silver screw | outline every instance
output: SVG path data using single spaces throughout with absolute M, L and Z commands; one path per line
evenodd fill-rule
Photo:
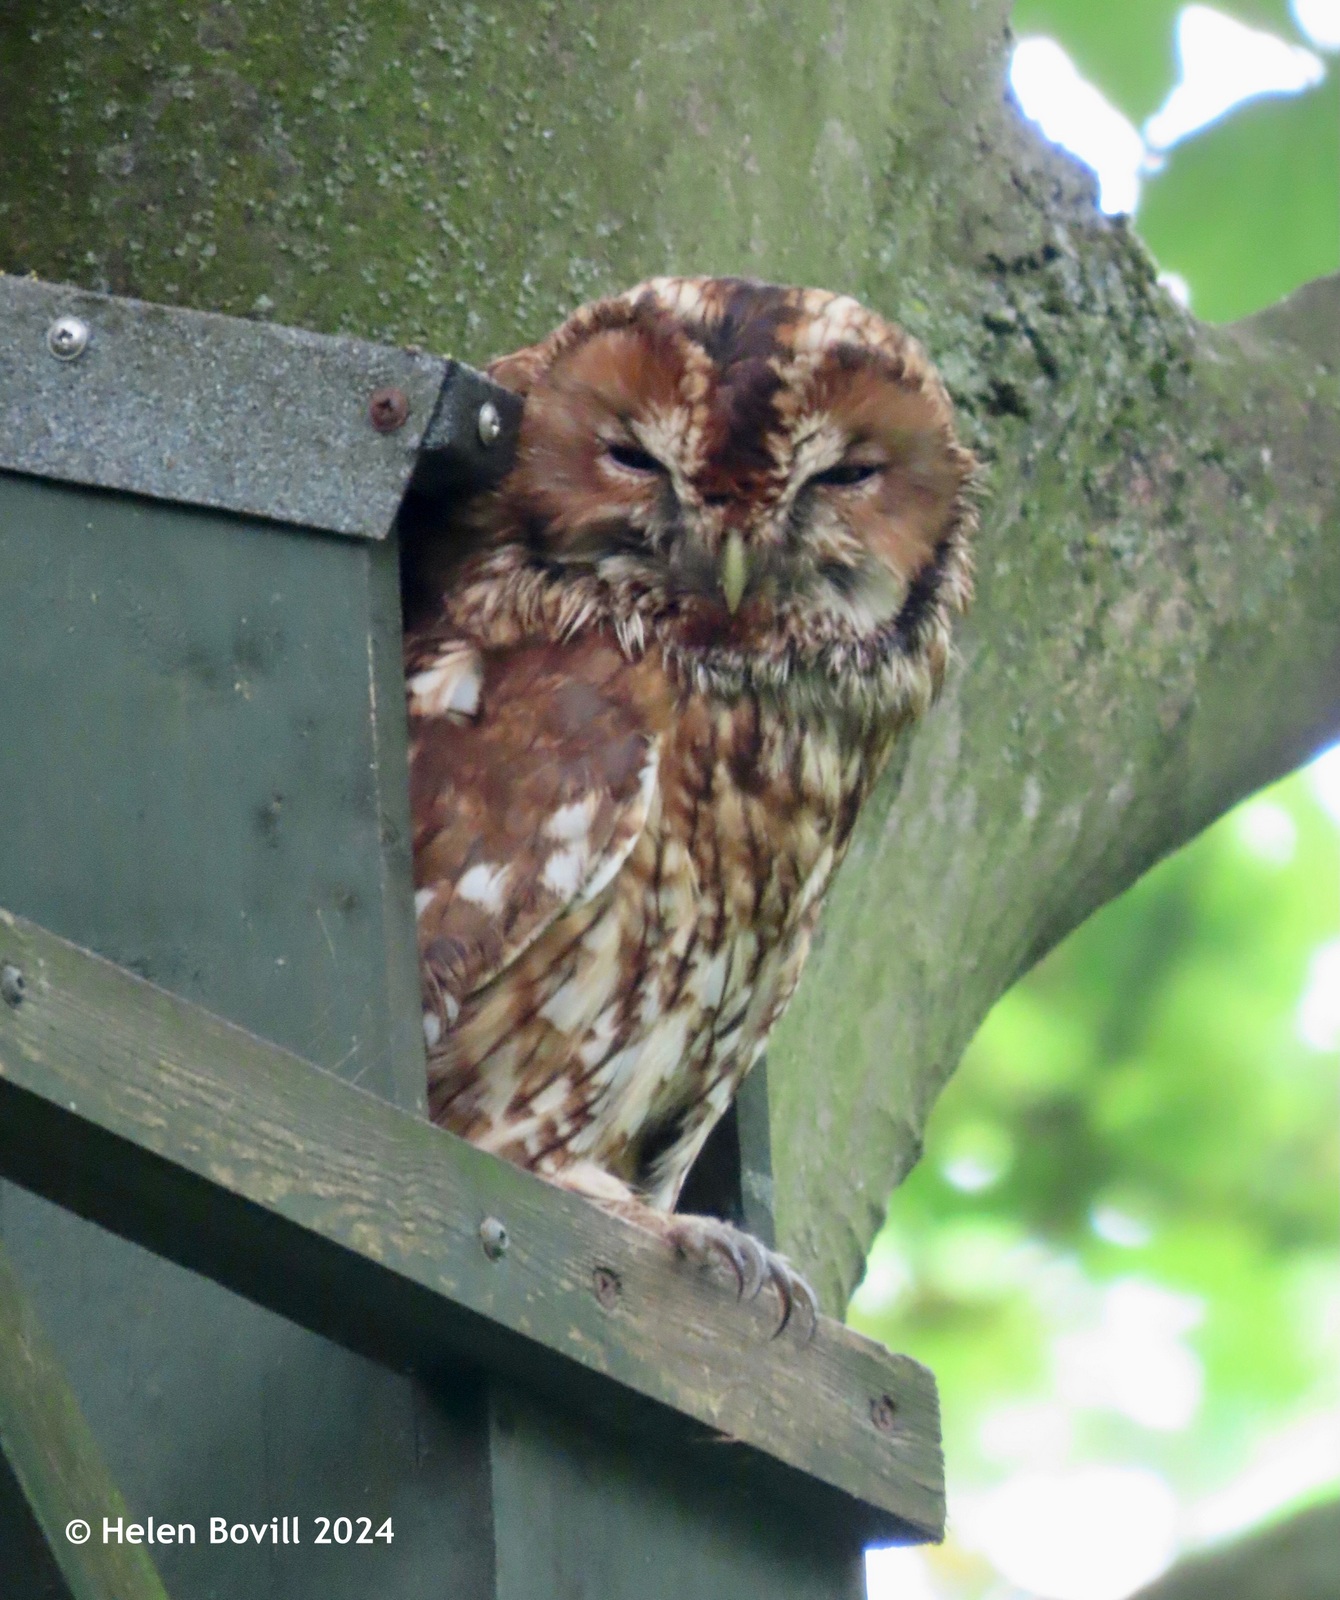
M 510 1241 L 506 1227 L 501 1221 L 493 1217 L 486 1217 L 479 1227 L 479 1235 L 484 1252 L 489 1261 L 497 1261 L 507 1253 Z
M 0 970 L 0 996 L 10 1007 L 18 1007 L 26 996 L 26 980 L 21 970 L 12 964 L 5 964 Z
M 501 417 L 495 405 L 490 401 L 485 401 L 480 407 L 477 418 L 477 431 L 480 441 L 485 448 L 491 447 L 497 441 L 502 429 Z
M 55 320 L 48 329 L 47 340 L 49 351 L 56 358 L 63 361 L 73 361 L 83 353 L 89 341 L 90 331 L 88 324 L 74 315 L 64 315 Z

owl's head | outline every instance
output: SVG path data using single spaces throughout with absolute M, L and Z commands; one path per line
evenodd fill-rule
M 494 532 L 532 584 L 554 585 L 565 594 L 568 626 L 610 625 L 631 653 L 653 640 L 702 688 L 732 695 L 747 684 L 779 690 L 788 685 L 877 709 L 893 698 L 916 710 L 937 686 L 947 654 L 949 618 L 970 595 L 971 456 L 956 440 L 951 403 L 922 350 L 908 335 L 847 296 L 733 279 L 664 279 L 582 308 L 541 343 L 493 363 L 492 376 L 526 396 L 517 461 L 494 501 Z

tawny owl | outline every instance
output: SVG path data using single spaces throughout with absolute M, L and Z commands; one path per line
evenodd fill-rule
M 524 396 L 518 456 L 506 479 L 429 543 L 427 608 L 406 628 L 415 868 L 431 1116 L 444 1127 L 661 1233 L 687 1254 L 723 1253 L 750 1290 L 771 1278 L 786 1312 L 803 1287 L 782 1261 L 718 1222 L 670 1215 L 687 1171 L 795 989 L 824 893 L 898 730 L 931 702 L 946 666 L 951 618 L 969 599 L 972 459 L 956 438 L 946 391 L 914 340 L 849 297 L 710 277 L 658 280 L 581 309 L 541 343 L 495 362 L 491 375 Z

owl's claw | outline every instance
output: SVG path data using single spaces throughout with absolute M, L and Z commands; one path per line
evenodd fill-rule
M 664 1233 L 681 1258 L 700 1266 L 719 1261 L 729 1269 L 736 1283 L 737 1298 L 754 1300 L 766 1284 L 771 1286 L 779 1301 L 780 1317 L 771 1337 L 778 1338 L 792 1320 L 797 1307 L 803 1307 L 808 1325 L 805 1342 L 813 1338 L 818 1326 L 818 1302 L 811 1285 L 779 1254 L 769 1249 L 750 1234 L 714 1217 L 678 1215 L 665 1218 Z
M 724 1265 L 734 1280 L 737 1298 L 754 1298 L 761 1286 L 764 1268 L 758 1243 L 747 1235 L 715 1219 L 696 1216 L 673 1216 L 666 1219 L 664 1227 L 665 1236 L 679 1257 L 695 1265 L 705 1266 L 714 1263 Z
M 778 1297 L 781 1307 L 780 1319 L 771 1336 L 776 1340 L 788 1325 L 797 1306 L 803 1306 L 808 1322 L 808 1329 L 804 1336 L 804 1342 L 809 1343 L 817 1333 L 819 1310 L 815 1293 L 805 1278 L 794 1270 L 784 1257 L 768 1251 L 768 1275 Z
M 792 1322 L 798 1307 L 802 1309 L 808 1326 L 802 1341 L 809 1343 L 817 1332 L 819 1317 L 818 1299 L 808 1281 L 780 1254 L 766 1247 L 753 1235 L 720 1218 L 691 1214 L 667 1214 L 636 1198 L 610 1198 L 589 1196 L 611 1213 L 651 1233 L 666 1242 L 682 1260 L 695 1267 L 726 1274 L 734 1285 L 737 1299 L 753 1301 L 770 1284 L 779 1304 L 779 1319 L 770 1336 L 777 1339 Z M 575 1188 L 570 1173 L 555 1180 Z

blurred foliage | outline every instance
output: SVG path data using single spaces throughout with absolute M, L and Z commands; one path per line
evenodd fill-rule
M 1299 283 L 1340 268 L 1340 73 L 1332 56 L 1328 77 L 1318 88 L 1293 97 L 1266 97 L 1248 104 L 1172 149 L 1165 169 L 1144 184 L 1136 225 L 1162 267 L 1184 276 L 1191 289 L 1193 311 L 1207 321 L 1232 320 L 1280 298 Z
M 1312 952 L 1336 935 L 1340 921 L 1340 834 L 1302 773 L 1250 801 L 1158 868 L 1064 942 L 994 1008 L 932 1116 L 925 1158 L 894 1197 L 851 1322 L 932 1367 L 941 1381 L 947 1451 L 956 1476 L 985 1481 L 1001 1465 L 981 1429 L 992 1408 L 1047 1399 L 1053 1388 L 1052 1341 L 1096 1322 L 1103 1287 L 1134 1279 L 1194 1300 L 1184 1341 L 1203 1366 L 1206 1398 L 1189 1428 L 1140 1426 L 1113 1403 L 1078 1407 L 1074 1447 L 1079 1458 L 1122 1457 L 1161 1467 L 1186 1491 L 1206 1490 L 1244 1458 L 1266 1419 L 1331 1396 L 1338 1166 L 1335 1057 L 1301 1040 L 1296 1015 Z
M 1015 0 L 1011 25 L 1016 38 L 1043 33 L 1060 41 L 1084 77 L 1096 86 L 1138 126 L 1159 107 L 1178 76 L 1173 25 L 1186 0 Z M 1218 0 L 1215 8 L 1251 26 L 1269 30 L 1292 42 L 1305 42 L 1296 27 L 1288 0 Z
M 1241 806 L 1075 932 L 994 1008 L 931 1117 L 924 1159 L 894 1196 L 849 1317 L 853 1325 L 926 1362 L 940 1378 L 951 1489 L 994 1484 L 1026 1465 L 1130 1462 L 1162 1471 L 1185 1503 L 1232 1481 L 1270 1432 L 1340 1400 L 1334 1353 L 1340 1310 L 1336 1056 L 1303 1042 L 1298 1010 L 1313 953 L 1340 934 L 1340 832 L 1301 773 Z M 1305 94 L 1252 101 L 1174 147 L 1161 174 L 1146 180 L 1136 223 L 1162 266 L 1187 278 L 1197 315 L 1221 320 L 1249 313 L 1340 262 L 1340 57 L 1327 57 L 1327 81 Z M 1084 75 L 1138 126 L 1161 105 L 1177 78 L 1174 0 L 1018 0 L 1014 33 L 1057 37 Z M 936 1568 L 956 1593 L 984 1594 L 994 1580 L 985 1562 L 951 1541 Z M 1220 10 L 1303 43 L 1285 0 L 1229 0 Z M 1165 1325 L 1138 1351 L 1139 1328 L 1111 1322 L 1123 1288 Z M 1076 1341 L 1100 1339 L 1104 1316 L 1117 1338 L 1090 1360 L 1099 1380 L 1075 1388 Z M 1146 1385 L 1146 1415 L 1120 1379 L 1123 1340 L 1129 1372 Z
M 1340 58 L 1328 56 L 1326 81 L 1307 93 L 1253 100 L 1173 147 L 1162 170 L 1145 178 L 1136 222 L 1160 266 L 1187 280 L 1195 313 L 1207 321 L 1234 320 L 1276 300 L 1303 281 L 1340 268 Z M 1017 0 L 1012 19 L 1016 35 L 1046 34 L 1059 39 L 1086 78 L 1139 127 L 1157 109 L 1178 77 L 1173 29 L 1181 0 L 1123 0 L 1122 5 L 1085 0 Z M 1286 0 L 1227 0 L 1216 8 L 1252 26 L 1267 29 L 1293 44 L 1306 44 Z

